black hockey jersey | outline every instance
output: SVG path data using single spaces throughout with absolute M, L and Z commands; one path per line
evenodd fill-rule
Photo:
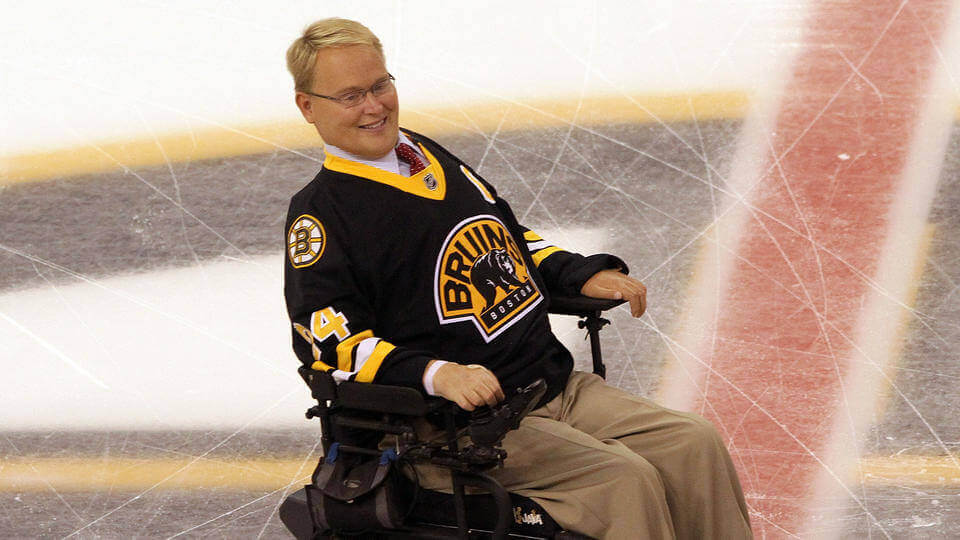
M 402 385 L 421 390 L 423 370 L 431 358 L 487 366 L 498 378 L 506 393 L 541 376 L 549 383 L 544 403 L 563 389 L 574 361 L 551 332 L 547 315 L 550 291 L 576 295 L 585 280 L 603 268 L 627 268 L 618 258 L 607 255 L 585 257 L 561 250 L 519 224 L 507 203 L 498 197 L 493 187 L 458 159 L 428 138 L 404 130 L 430 162 L 425 169 L 409 178 L 328 154 L 317 177 L 292 198 L 286 223 L 285 299 L 293 328 L 293 348 L 301 361 L 317 370 L 331 371 L 335 379 Z

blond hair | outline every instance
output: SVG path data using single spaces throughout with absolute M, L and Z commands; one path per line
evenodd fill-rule
M 287 67 L 294 79 L 295 91 L 307 92 L 311 90 L 313 83 L 313 76 L 317 53 L 321 49 L 331 47 L 340 47 L 352 45 L 367 45 L 373 47 L 383 60 L 384 55 L 381 43 L 377 36 L 365 26 L 356 21 L 339 18 L 327 18 L 315 22 L 306 27 L 302 35 L 291 44 L 286 53 Z

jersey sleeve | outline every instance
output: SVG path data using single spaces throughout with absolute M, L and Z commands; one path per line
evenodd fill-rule
M 495 188 L 470 169 L 470 180 L 477 179 L 478 185 L 487 200 L 493 202 L 506 217 L 512 233 L 530 254 L 531 259 L 543 278 L 550 293 L 568 296 L 579 295 L 583 284 L 597 272 L 607 269 L 615 269 L 627 274 L 629 269 L 625 262 L 618 257 L 608 254 L 598 254 L 587 256 L 568 251 L 551 243 L 532 230 L 519 223 L 508 203 L 497 195 Z
M 627 265 L 618 257 L 608 254 L 597 254 L 586 256 L 565 250 L 552 244 L 530 229 L 518 224 L 525 245 L 534 263 L 551 293 L 569 296 L 578 296 L 583 285 L 588 279 L 601 270 L 610 269 L 619 270 L 625 274 L 629 272 Z
M 374 334 L 376 315 L 357 283 L 353 266 L 343 241 L 342 226 L 334 213 L 323 208 L 298 204 L 296 200 L 291 204 L 286 223 L 286 250 L 284 278 L 284 294 L 291 325 L 294 352 L 303 364 L 317 370 L 329 372 L 338 383 L 344 381 L 373 382 L 406 386 L 422 390 L 422 371 L 433 357 L 429 352 L 399 347 Z

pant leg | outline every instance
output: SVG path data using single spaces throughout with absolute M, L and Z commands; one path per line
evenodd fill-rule
M 492 473 L 508 490 L 536 500 L 555 520 L 566 528 L 599 539 L 675 539 L 671 517 L 660 474 L 653 465 L 618 441 L 600 441 L 564 423 L 542 416 L 527 417 L 518 430 L 512 432 L 503 440 L 508 456 L 503 468 Z
M 752 538 L 748 513 L 737 474 L 724 444 L 711 423 L 695 414 L 666 409 L 648 400 L 629 394 L 606 384 L 599 376 L 575 371 L 562 397 L 560 420 L 602 441 L 618 441 L 645 459 L 657 469 L 664 482 L 666 497 L 677 538 L 704 539 L 714 538 L 727 539 Z
M 618 441 L 600 441 L 550 417 L 550 413 L 559 410 L 560 396 L 547 406 L 537 409 L 524 419 L 519 428 L 508 433 L 502 444 L 508 455 L 503 468 L 486 471 L 509 491 L 534 499 L 564 528 L 599 539 L 671 539 L 675 537 L 662 481 L 656 468 Z M 430 466 L 417 466 L 422 487 L 450 492 L 450 481 L 448 472 Z

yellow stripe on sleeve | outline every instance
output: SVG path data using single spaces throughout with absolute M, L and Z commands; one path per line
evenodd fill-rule
M 541 250 L 532 255 L 533 262 L 538 268 L 542 261 L 554 253 L 561 251 L 563 251 L 560 247 L 552 246 Z
M 374 350 L 354 379 L 358 382 L 372 382 L 380 366 L 387 355 L 395 349 L 395 346 L 387 342 L 381 340 L 374 349 Z
M 527 230 L 524 234 L 524 239 L 528 241 L 540 241 L 544 239 L 535 232 L 531 230 Z
M 352 353 L 358 344 L 365 339 L 373 337 L 373 330 L 366 330 L 357 334 L 351 336 L 338 344 L 336 348 L 338 363 L 338 368 L 342 371 L 349 372 L 353 371 L 352 366 Z
M 311 369 L 317 371 L 329 372 L 334 370 L 335 368 L 324 363 L 318 360 L 317 360 L 311 365 Z

